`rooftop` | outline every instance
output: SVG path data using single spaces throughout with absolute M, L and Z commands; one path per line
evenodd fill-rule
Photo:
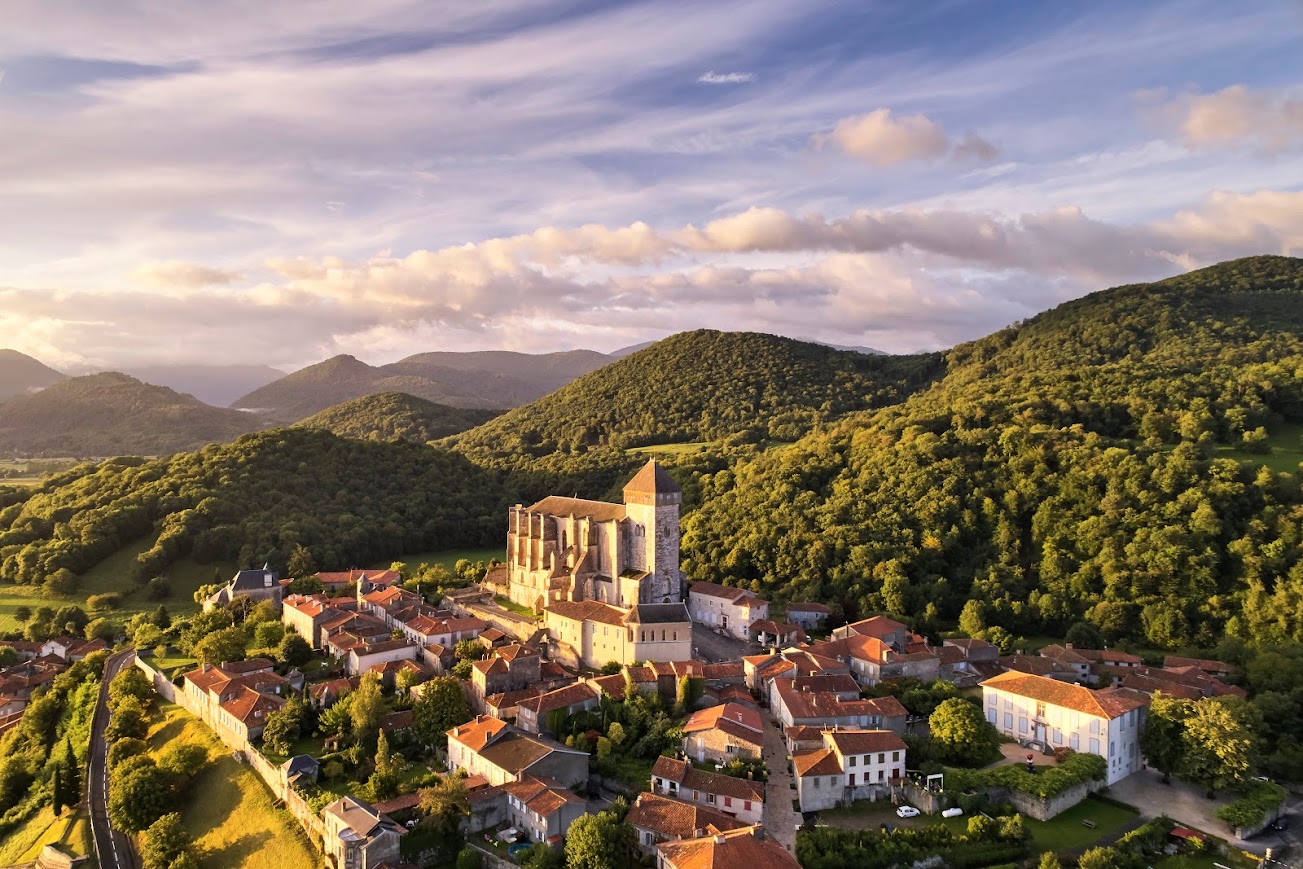
M 998 690 L 1098 717 L 1113 719 L 1146 704 L 1132 695 L 1109 691 L 1093 691 L 1084 687 L 1037 675 L 1011 671 L 982 682 L 983 687 Z

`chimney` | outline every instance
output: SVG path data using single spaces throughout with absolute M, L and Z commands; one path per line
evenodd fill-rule
M 721 845 L 725 844 L 726 838 L 723 834 L 718 834 L 714 836 L 714 844 Z

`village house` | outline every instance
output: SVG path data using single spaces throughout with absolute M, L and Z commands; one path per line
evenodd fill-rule
M 940 676 L 940 658 L 920 637 L 903 632 L 904 626 L 883 617 L 876 617 L 854 625 L 838 628 L 833 634 L 844 634 L 831 641 L 816 642 L 807 647 L 814 653 L 846 662 L 856 680 L 862 685 L 872 686 L 885 679 L 915 678 L 928 683 Z M 875 628 L 883 636 L 874 636 L 871 632 Z M 857 626 L 865 632 L 858 633 L 851 631 Z
M 587 812 L 587 801 L 553 780 L 538 778 L 529 774 L 518 781 L 503 784 L 502 789 L 507 797 L 509 823 L 526 832 L 529 841 L 557 845 L 568 831 L 572 823 Z
M 763 826 L 755 825 L 727 831 L 709 831 L 701 838 L 667 842 L 657 845 L 657 869 L 800 869 L 800 863 L 778 843 L 766 835 Z
M 337 593 L 352 587 L 368 586 L 367 591 L 380 587 L 387 587 L 401 580 L 401 574 L 395 570 L 367 570 L 353 569 L 348 571 L 338 572 L 318 572 L 312 576 L 321 582 L 328 593 Z
M 268 716 L 283 706 L 289 682 L 273 672 L 273 661 L 257 658 L 217 666 L 206 664 L 183 675 L 183 689 L 204 721 L 230 745 L 242 747 L 260 737 Z
M 759 824 L 762 820 L 765 795 L 765 784 L 756 781 L 698 770 L 688 761 L 662 756 L 656 759 L 652 772 L 652 792 L 706 806 L 750 824 Z
M 654 857 L 656 853 L 655 846 L 663 842 L 699 838 L 710 832 L 723 832 L 747 826 L 744 822 L 702 805 L 685 802 L 644 791 L 635 799 L 624 821 L 635 829 L 639 849 L 645 856 Z
M 284 587 L 278 573 L 270 569 L 266 563 L 262 569 L 246 569 L 238 571 L 230 581 L 204 601 L 203 608 L 205 612 L 210 611 L 216 607 L 228 605 L 238 597 L 250 598 L 256 601 L 269 600 L 279 606 L 282 600 Z
M 873 800 L 890 796 L 891 790 L 905 776 L 907 746 L 897 733 L 881 730 L 856 731 L 835 729 L 821 731 L 822 747 L 795 753 L 792 758 L 801 812 L 817 811 L 850 804 L 861 799 Z
M 963 638 L 945 639 L 941 648 L 937 650 L 940 665 L 939 676 L 959 687 L 971 687 L 983 680 L 999 674 L 1003 670 L 999 662 L 999 648 L 986 640 Z
M 500 785 L 519 780 L 527 775 L 543 779 L 553 779 L 565 787 L 572 787 L 588 780 L 589 755 L 518 731 L 505 722 L 487 715 L 480 715 L 473 721 L 448 730 L 448 761 L 450 769 L 464 769 L 470 775 L 480 774 L 491 784 Z
M 783 647 L 802 644 L 806 642 L 808 637 L 804 629 L 798 625 L 788 622 L 779 623 L 768 619 L 762 619 L 753 622 L 748 630 L 748 638 L 764 646 Z
M 638 604 L 626 610 L 596 601 L 560 601 L 550 605 L 545 613 L 546 625 L 552 640 L 550 656 L 562 664 L 598 669 L 610 662 L 628 665 L 643 661 L 671 661 L 692 658 L 692 626 L 685 606 L 681 603 L 655 604 Z
M 321 815 L 325 830 L 321 846 L 336 869 L 379 869 L 384 863 L 397 864 L 400 860 L 400 841 L 403 831 L 400 826 L 365 803 L 347 795 L 322 808 Z
M 282 600 L 281 621 L 288 630 L 292 630 L 307 641 L 315 649 L 321 648 L 322 638 L 321 626 L 325 623 L 357 609 L 357 602 L 352 598 L 329 598 L 323 595 L 291 595 Z
M 768 619 L 769 604 L 749 590 L 707 582 L 696 582 L 691 585 L 688 598 L 688 607 L 691 620 L 738 639 L 746 640 L 751 638 L 751 627 L 754 622 Z
M 599 688 L 586 682 L 580 682 L 559 689 L 518 701 L 515 707 L 516 725 L 522 730 L 528 733 L 555 735 L 555 727 L 566 718 L 579 712 L 593 709 L 598 706 L 602 692 Z
M 811 602 L 794 602 L 788 604 L 786 608 L 786 620 L 800 626 L 807 631 L 824 629 L 831 615 L 831 608 L 823 604 Z
M 71 663 L 82 660 L 94 652 L 107 650 L 110 646 L 102 639 L 86 640 L 75 637 L 63 636 L 48 640 L 41 644 L 37 659 L 46 659 L 55 658 L 65 663 Z
M 1064 746 L 1103 757 L 1108 763 L 1106 783 L 1111 784 L 1140 769 L 1142 765 L 1139 740 L 1147 707 L 1147 698 L 1138 692 L 1123 688 L 1095 690 L 1045 677 L 1012 671 L 987 680 L 982 684 L 986 719 L 1003 734 L 1024 745 L 1047 753 Z
M 858 727 L 864 729 L 885 729 L 901 734 L 905 732 L 908 712 L 898 699 L 891 696 L 861 700 L 849 700 L 837 692 L 805 690 L 796 686 L 794 680 L 776 680 L 771 712 L 784 728 L 802 725 L 825 727 Z
M 540 682 L 542 660 L 539 651 L 535 648 L 513 644 L 497 648 L 491 657 L 476 661 L 471 666 L 471 680 L 472 692 L 481 704 L 487 696 L 528 689 Z
M 309 701 L 314 707 L 321 709 L 328 708 L 348 693 L 357 689 L 360 684 L 360 678 L 356 676 L 336 678 L 309 684 L 306 688 L 306 694 Z
M 363 642 L 353 645 L 348 649 L 346 667 L 349 675 L 360 675 L 378 666 L 391 662 L 416 660 L 419 647 L 406 639 L 385 639 L 373 642 Z
M 754 707 L 736 703 L 726 703 L 697 711 L 691 715 L 683 727 L 683 748 L 685 755 L 700 763 L 709 760 L 724 764 L 736 759 L 756 760 L 763 755 L 763 726 L 759 711 Z
M 426 614 L 422 614 L 411 620 L 399 623 L 395 626 L 418 646 L 425 647 L 435 644 L 451 648 L 461 641 L 475 639 L 487 627 L 487 623 L 481 619 L 472 617 L 460 618 L 451 616 L 437 617 Z

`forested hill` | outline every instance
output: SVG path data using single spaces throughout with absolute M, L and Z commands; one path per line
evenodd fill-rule
M 340 436 L 373 440 L 402 440 L 426 442 L 459 433 L 487 421 L 497 415 L 498 411 L 455 408 L 402 393 L 390 392 L 366 396 L 331 407 L 297 423 L 297 427 L 325 429 Z
M 44 583 L 65 592 L 77 585 L 74 578 L 123 547 L 140 540 L 154 543 L 139 556 L 133 571 L 141 582 L 164 572 L 176 560 L 187 556 L 201 563 L 223 561 L 284 567 L 294 543 L 307 545 L 322 565 L 355 565 L 384 560 L 400 553 L 486 545 L 501 539 L 510 494 L 497 474 L 477 468 L 460 456 L 424 445 L 353 440 L 310 429 L 278 429 L 162 460 L 114 459 L 95 467 L 86 464 L 55 479 L 22 500 L 0 510 L 0 576 L 22 583 Z
M 924 629 L 955 618 L 971 598 L 968 615 L 1016 635 L 1057 634 L 1080 619 L 1098 626 L 1108 641 L 1131 639 L 1162 647 L 1211 646 L 1225 633 L 1264 641 L 1303 640 L 1303 498 L 1299 473 L 1277 473 L 1263 466 L 1274 433 L 1295 450 L 1303 404 L 1303 259 L 1257 256 L 1151 284 L 1117 288 L 1074 301 L 1000 333 L 952 350 L 947 377 L 894 408 L 853 416 L 788 448 L 702 479 L 702 507 L 684 522 L 685 572 L 691 577 L 751 582 L 778 598 L 832 601 L 849 615 L 885 611 L 911 618 Z
M 214 441 L 226 441 L 263 426 L 257 417 L 227 409 L 215 408 L 167 388 L 151 385 L 121 373 L 104 373 L 63 380 L 35 394 L 12 398 L 0 404 L 0 454 L 78 456 L 157 455 L 195 449 Z
M 625 448 L 644 445 L 712 440 L 734 436 L 742 440 L 793 440 L 820 422 L 832 420 L 848 412 L 896 403 L 940 374 L 942 367 L 940 354 L 901 357 L 871 356 L 765 334 L 701 330 L 677 334 L 599 369 L 530 404 L 507 413 L 451 440 L 457 449 L 479 460 L 521 466 L 531 457 L 584 452 L 593 447 Z
M 0 401 L 13 397 L 24 395 L 46 387 L 65 379 L 67 376 L 45 365 L 34 358 L 10 349 L 0 349 Z

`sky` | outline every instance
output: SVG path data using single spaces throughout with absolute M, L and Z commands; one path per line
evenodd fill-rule
M 1303 252 L 1303 4 L 1296 2 L 1061 3 L 888 0 L 626 0 L 478 0 L 474 3 L 332 0 L 6 1 L 0 8 L 0 343 L 65 369 L 182 363 L 262 363 L 289 370 L 344 352 L 377 365 L 427 350 L 610 350 L 694 328 L 761 331 L 898 352 L 939 349 L 979 337 L 1081 294 L 1252 254 Z

